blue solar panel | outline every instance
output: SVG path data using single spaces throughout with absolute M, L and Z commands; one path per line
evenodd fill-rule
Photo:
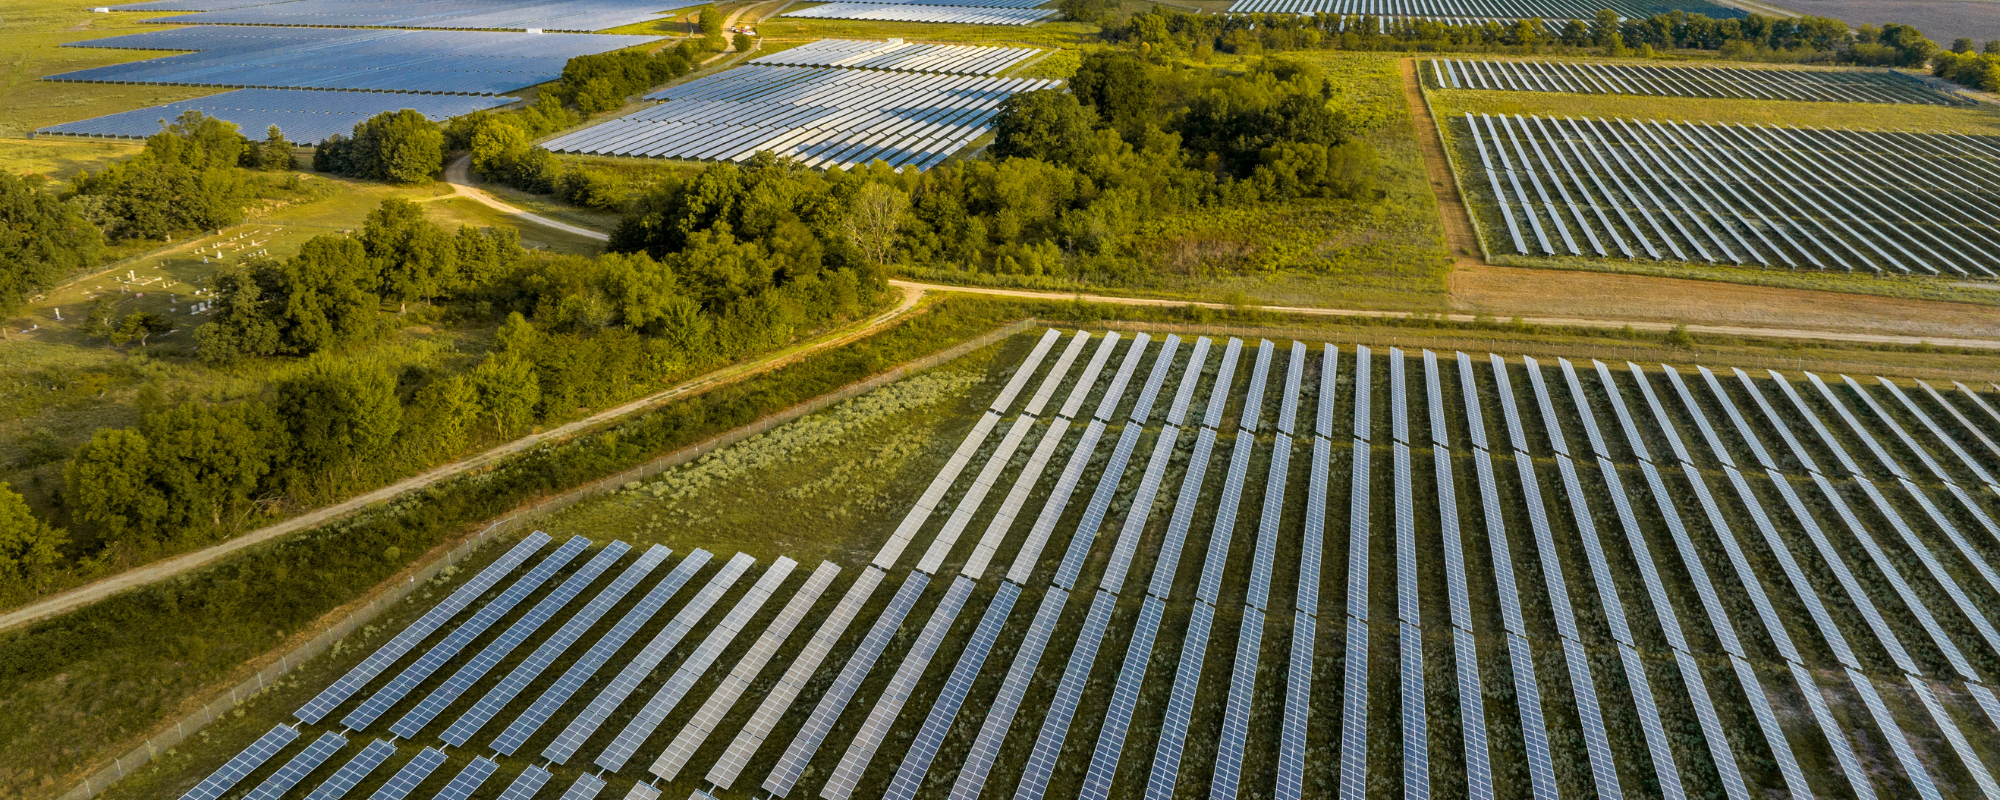
M 1218 369 L 1216 381 L 1212 387 L 1205 411 L 1203 426 L 1219 430 L 1233 387 L 1234 373 L 1241 353 L 1242 341 L 1232 337 L 1225 346 L 1224 353 Z
M 564 764 L 585 742 L 664 660 L 734 584 L 754 563 L 756 559 L 739 552 L 649 641 L 565 728 L 542 752 L 543 757 L 554 763 Z
M 1247 477 L 1255 439 L 1247 433 L 1239 432 L 1232 450 L 1230 467 L 1223 486 L 1223 494 L 1217 504 L 1207 555 L 1204 561 L 1202 578 L 1197 589 L 1197 598 L 1212 605 L 1218 601 L 1244 481 Z
M 191 25 L 241 24 L 246 25 L 388 28 L 496 29 L 585 32 L 658 21 L 669 16 L 667 12 L 693 4 L 668 0 L 484 0 L 475 3 L 462 0 L 282 0 L 275 2 L 249 4 L 237 2 L 203 3 L 202 13 L 147 20 L 162 24 Z
M 914 693 L 932 658 L 945 639 L 976 585 L 975 581 L 961 575 L 954 580 L 946 595 L 938 604 L 885 687 L 860 730 L 856 732 L 821 792 L 821 796 L 836 800 L 842 800 L 850 796 L 909 699 Z
M 484 757 L 477 757 L 470 762 L 435 796 L 434 800 L 466 800 L 498 769 L 496 763 Z
M 1257 358 L 1250 375 L 1250 381 L 1246 395 L 1246 400 L 1239 419 L 1239 427 L 1245 430 L 1255 431 L 1259 425 L 1275 345 L 1268 339 L 1260 341 Z
M 587 538 L 577 536 L 569 540 L 505 590 L 500 596 L 485 604 L 470 618 L 437 643 L 343 719 L 341 724 L 355 732 L 364 729 L 445 665 L 486 630 L 497 622 L 591 545 Z
M 1287 435 L 1293 435 L 1296 421 L 1305 366 L 1306 346 L 1294 340 L 1291 350 L 1284 391 L 1281 402 L 1278 430 Z
M 547 534 L 537 531 L 524 538 L 506 553 L 393 638 L 302 707 L 295 715 L 301 721 L 315 723 L 328 714 L 479 597 L 551 539 Z
M 1203 667 L 1205 653 L 1213 622 L 1213 609 L 1208 603 L 1196 602 L 1192 609 L 1165 716 L 1157 738 L 1156 748 L 1145 800 L 1167 800 L 1175 796 L 1175 787 L 1185 747 L 1186 737 L 1192 721 L 1194 701 Z M 953 800 L 972 800 L 955 795 Z
M 1401 667 L 1403 748 L 1403 772 L 1406 800 L 1426 800 L 1430 796 L 1427 716 L 1424 693 L 1424 662 L 1421 633 L 1414 625 L 1406 622 L 1399 625 L 1399 642 Z
M 1550 746 L 1543 711 L 1544 703 L 1539 692 L 1531 650 L 1523 637 L 1511 633 L 1506 636 L 1508 646 L 1532 792 L 1535 800 L 1555 800 L 1559 795 L 1553 771 Z
M 584 772 L 563 794 L 560 800 L 593 800 L 606 786 L 608 782 L 595 775 Z
M 1471 437 L 1475 447 L 1483 450 L 1490 449 L 1486 435 L 1485 425 L 1480 405 L 1480 397 L 1471 360 L 1467 353 L 1457 352 L 1458 369 L 1463 397 L 1462 401 L 1468 420 L 1468 432 Z
M 1186 537 L 1199 504 L 1199 497 L 1215 442 L 1215 433 L 1212 429 L 1200 428 L 1197 434 L 1195 448 L 1186 465 L 1182 485 L 1155 564 L 1148 591 L 1153 596 L 1164 598 L 1168 596 L 1174 583 Z
M 1317 395 L 1315 433 L 1318 437 L 1333 438 L 1333 415 L 1336 399 L 1338 364 L 1338 349 L 1331 345 L 1323 346 L 1320 387 Z
M 354 126 L 377 115 L 407 109 L 414 110 L 433 121 L 441 122 L 459 116 L 519 102 L 517 97 L 278 89 L 245 89 L 45 127 L 35 132 L 38 137 L 51 135 L 142 139 L 162 131 L 162 121 L 172 122 L 191 110 L 235 125 L 241 134 L 261 141 L 270 127 L 277 127 L 289 142 L 316 146 L 333 135 L 352 136 Z
M 1198 337 L 1183 372 L 1165 421 L 1170 425 L 1181 426 L 1185 424 L 1185 417 L 1201 378 L 1211 342 L 1207 337 Z
M 1275 797 L 1281 800 L 1297 800 L 1302 797 L 1306 767 L 1314 649 L 1316 637 L 1316 621 L 1302 609 L 1295 613 L 1283 716 L 1280 736 Z
M 1117 407 L 1120 403 L 1139 364 L 1140 364 L 1150 338 L 1148 334 L 1142 332 L 1136 335 L 1098 406 L 1093 413 L 1093 418 L 1107 423 L 1111 421 Z
M 510 755 L 521 747 L 553 714 L 567 703 L 591 676 L 615 655 L 633 635 L 710 560 L 711 556 L 706 550 L 697 549 L 691 553 L 613 627 L 563 673 L 526 711 L 522 712 L 491 745 L 496 751 Z M 456 733 L 463 742 L 499 709 L 499 705 L 487 708 L 487 702 L 510 683 L 504 682 L 477 706 L 454 724 L 444 737 L 450 743 Z
M 442 751 L 427 747 L 405 764 L 371 796 L 371 800 L 402 800 L 410 795 L 433 772 L 447 761 L 447 757 Z
M 1094 599 L 1046 715 L 1033 751 L 1025 764 L 1015 796 L 1021 800 L 1040 800 L 1057 765 L 1072 721 L 1116 605 L 1116 595 L 1100 591 Z
M 1368 347 L 1356 345 L 1354 388 L 1353 437 L 1367 442 L 1371 436 L 1371 406 L 1372 387 L 1371 352 Z
M 1058 412 L 1060 418 L 1072 421 L 1077 420 L 1084 402 L 1095 388 L 1103 369 L 1116 349 L 1120 336 L 1115 332 L 1109 332 L 1100 338 L 1099 346 Z M 1197 352 L 1206 352 L 1204 344 L 1198 346 Z M 1201 342 L 1206 343 L 1205 337 Z
M 1262 512 L 1254 551 L 1252 568 L 1245 603 L 1262 611 L 1269 610 L 1270 587 L 1283 512 L 1292 443 L 1289 436 L 1276 433 L 1266 482 Z
M 500 796 L 498 800 L 532 800 L 554 775 L 539 766 L 530 766 L 523 770 Z
M 626 543 L 614 540 L 556 589 L 538 603 L 485 648 L 391 727 L 398 736 L 413 738 L 438 715 L 502 660 L 523 643 L 622 557 L 631 548 Z M 661 552 L 651 561 L 655 564 L 666 555 Z
M 46 76 L 45 80 L 69 82 L 171 84 L 248 88 L 335 89 L 393 92 L 493 95 L 555 80 L 569 57 L 613 51 L 657 41 L 656 37 L 583 34 L 552 36 L 525 33 L 297 28 L 280 29 L 246 26 L 202 26 L 89 40 L 71 44 L 79 47 L 201 51 Z
M 1238 795 L 1255 685 L 1264 624 L 1264 614 L 1256 608 L 1247 606 L 1243 609 L 1222 726 L 1217 744 L 1217 753 L 1209 796 L 1221 800 L 1232 800 Z
M 1001 584 L 955 666 L 944 688 L 933 703 L 919 732 L 910 744 L 885 796 L 894 800 L 911 800 L 920 788 L 934 758 L 950 731 L 959 709 L 968 696 L 987 658 L 1006 623 L 1020 592 L 1018 584 L 1007 582 Z
M 1350 523 L 1348 563 L 1347 614 L 1355 619 L 1367 621 L 1369 614 L 1369 550 L 1371 541 L 1370 476 L 1370 459 L 1372 454 L 1365 440 L 1355 440 L 1351 445 L 1352 463 L 1350 499 Z
M 1143 601 L 1118 678 L 1079 796 L 1091 800 L 1105 800 L 1109 797 L 1126 742 L 1129 727 L 1149 665 L 1158 630 L 1165 613 L 1165 604 L 1160 598 L 1148 596 Z
M 337 769 L 335 773 L 309 794 L 307 800 L 339 800 L 396 752 L 396 748 L 386 741 L 374 740 L 352 759 Z
M 988 709 L 978 734 L 961 765 L 951 793 L 952 800 L 978 800 L 987 778 L 1038 667 L 1040 658 L 1056 627 L 1069 595 L 1059 587 L 1051 586 L 1045 593 L 1027 635 L 1021 641 L 1001 687 Z
M 1344 685 L 1339 783 L 1340 800 L 1368 800 L 1367 764 L 1368 760 L 1368 626 L 1365 620 L 1351 618 L 1346 621 L 1346 649 L 1343 659 Z
M 297 738 L 299 734 L 296 729 L 279 724 L 267 732 L 183 795 L 181 800 L 216 800 Z
M 1143 423 L 1150 419 L 1157 397 L 1167 375 L 1171 369 L 1180 341 L 1178 337 L 1170 334 L 1162 343 L 1162 348 L 1155 360 L 1152 371 L 1134 406 L 1129 415 L 1131 421 Z
M 1846 671 L 1850 681 L 1862 699 L 1894 755 L 1917 794 L 1925 800 L 1942 800 L 1940 792 L 1874 685 L 1866 676 L 1851 668 Z
M 1410 443 L 1409 421 L 1407 410 L 1408 403 L 1405 370 L 1405 359 L 1400 349 L 1392 347 L 1388 353 L 1390 400 L 1392 442 Z
M 245 796 L 245 800 L 278 800 L 339 750 L 345 746 L 346 740 L 338 734 L 329 732 L 314 741 Z
M 1164 427 L 1158 437 L 1139 486 L 1130 501 L 1130 510 L 1114 541 L 1113 551 L 1100 581 L 1100 590 L 1116 593 L 1122 590 L 1132 558 L 1138 548 L 1145 526 L 1156 503 L 1157 493 L 1178 440 L 1179 429 L 1170 425 Z

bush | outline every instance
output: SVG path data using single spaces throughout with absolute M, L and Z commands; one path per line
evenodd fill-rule
M 12 313 L 30 297 L 46 289 L 67 276 L 97 264 L 102 248 L 102 235 L 86 218 L 79 203 L 62 199 L 47 191 L 40 181 L 0 172 L 0 219 L 6 222 L 0 226 L 0 316 Z
M 336 135 L 321 144 L 315 152 L 313 167 L 317 171 L 347 176 L 403 183 L 418 183 L 430 181 L 443 170 L 444 162 L 444 137 L 442 129 L 419 112 L 405 109 L 394 112 L 385 112 L 356 125 L 352 139 Z

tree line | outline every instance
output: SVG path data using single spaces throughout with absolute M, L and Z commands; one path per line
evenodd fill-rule
M 1955 41 L 1951 50 L 1938 52 L 1933 58 L 1931 65 L 1934 75 L 1968 87 L 1990 92 L 2000 92 L 2000 39 L 1986 42 L 1982 51 L 1974 53 L 1974 42 L 1968 38 L 1960 38 Z

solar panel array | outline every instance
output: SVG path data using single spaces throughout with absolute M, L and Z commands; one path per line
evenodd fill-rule
M 1059 14 L 1055 9 L 983 6 L 975 5 L 941 5 L 926 3 L 829 2 L 821 5 L 787 12 L 779 16 L 797 18 L 859 20 L 901 22 L 1001 25 L 1029 25 Z
M 1508 228 L 1511 247 L 1521 254 L 1640 258 L 1886 274 L 1945 274 L 1990 278 L 2000 273 L 2000 218 L 1970 199 L 2000 190 L 2000 139 L 1982 136 L 1696 123 L 1466 114 L 1465 124 L 1476 129 L 1474 148 Z M 1526 220 L 1532 236 L 1524 236 L 1515 218 Z M 1499 173 L 1507 174 L 1511 192 L 1498 184 Z M 1523 176 L 1534 192 L 1522 191 Z
M 1432 62 L 1440 88 L 1768 100 L 1945 105 L 1967 105 L 1973 102 L 1940 90 L 1890 69 L 1815 70 L 1710 66 L 1677 66 L 1525 60 L 1442 59 Z
M 1990 517 L 1990 462 L 2000 421 L 1980 394 L 1807 377 L 1809 393 L 1774 372 L 1768 381 L 1701 370 L 1699 386 L 1663 369 L 1680 406 L 1669 412 L 1646 372 L 1559 361 L 1562 389 L 1534 359 L 1523 359 L 1526 387 L 1494 356 L 1489 391 L 1464 353 L 1457 360 L 1472 467 L 1498 597 L 1499 639 L 1511 667 L 1528 783 L 1492 771 L 1479 658 L 1478 556 L 1462 530 L 1444 367 L 1425 351 L 1423 414 L 1413 417 L 1407 359 L 1390 350 L 1386 429 L 1394 548 L 1404 797 L 1430 796 L 1431 711 L 1451 689 L 1425 685 L 1420 570 L 1430 519 L 1416 460 L 1430 449 L 1468 797 L 1481 800 L 1506 792 L 1556 799 L 1555 758 L 1586 760 L 1598 796 L 1615 797 L 1639 773 L 1667 799 L 1685 796 L 1680 782 L 1711 773 L 1730 800 L 1767 793 L 1737 761 L 1768 754 L 1791 797 L 1848 790 L 1872 799 L 1880 771 L 1918 797 L 1941 797 L 1967 784 L 1998 792 L 1980 736 L 1961 728 L 1963 696 L 2000 723 L 2000 700 L 1982 681 L 1974 652 L 1999 640 L 1979 603 L 1998 578 L 1964 527 Z M 1164 342 L 1109 453 L 1098 447 L 1144 357 L 1146 337 L 1136 337 L 1082 434 L 1067 433 L 1123 338 L 1074 336 L 1046 372 L 1039 367 L 1061 336 L 1046 335 L 911 514 L 802 647 L 785 646 L 838 572 L 824 563 L 745 651 L 697 710 L 677 710 L 790 574 L 783 558 L 717 620 L 709 613 L 752 563 L 739 553 L 634 654 L 626 646 L 710 560 L 699 550 L 662 579 L 491 744 L 510 755 L 559 715 L 566 725 L 541 756 L 561 764 L 608 722 L 620 723 L 597 766 L 622 771 L 669 719 L 681 727 L 651 771 L 675 781 L 775 659 L 789 663 L 707 774 L 715 792 L 772 758 L 764 791 L 782 797 L 802 783 L 831 800 L 878 790 L 898 800 L 919 796 L 934 768 L 950 779 L 955 800 L 997 792 L 1036 799 L 1076 778 L 1081 798 L 1104 800 L 1144 780 L 1150 800 L 1173 798 L 1183 766 L 1210 770 L 1210 796 L 1265 792 L 1290 800 L 1316 779 L 1308 741 L 1323 536 L 1332 464 L 1337 351 L 1324 348 L 1297 564 L 1277 560 L 1307 351 L 1295 342 L 1277 410 L 1255 541 L 1231 541 L 1255 453 L 1275 346 L 1263 342 L 1218 494 L 1203 498 L 1220 431 L 1208 424 L 1181 431 L 1206 368 L 1208 340 L 1181 359 L 1177 337 Z M 507 552 L 311 703 L 317 725 L 360 696 L 363 728 L 430 676 L 450 676 L 394 727 L 418 734 L 572 605 L 582 604 L 445 733 L 455 748 L 526 691 L 667 558 L 653 547 L 611 578 L 631 548 L 615 541 L 578 566 L 582 539 L 528 564 L 549 540 L 539 533 Z M 1368 742 L 1373 353 L 1357 347 L 1343 689 L 1337 781 L 1343 798 L 1368 796 Z M 221 800 L 253 774 L 266 775 L 248 798 L 280 800 L 345 748 L 341 734 L 280 725 L 195 788 L 190 800 Z M 1152 661 L 1176 612 L 1174 588 L 1196 516 L 1215 513 L 1192 593 L 1147 775 L 1119 777 L 1125 749 L 1147 722 Z M 919 690 L 986 570 L 1062 442 L 1075 437 L 1067 462 L 1017 555 L 929 702 Z M 499 771 L 493 757 L 454 759 L 437 747 L 415 747 L 370 800 L 405 800 L 430 783 L 444 800 L 467 800 Z M 1207 687 L 1215 706 L 1196 708 L 1231 547 L 1251 553 L 1229 685 Z M 922 626 L 903 629 L 972 513 L 1011 471 L 1013 485 L 974 552 Z M 1274 695 L 1258 664 L 1272 590 L 1295 571 L 1297 585 L 1288 673 Z M 1528 617 L 1544 613 L 1524 595 L 1544 593 L 1574 697 L 1549 697 L 1539 690 Z M 1785 729 L 1780 705 L 1792 697 L 1788 673 L 1838 769 L 1811 780 Z M 1803 658 L 1762 581 L 1787 580 L 1841 669 Z M 389 741 L 373 741 L 311 792 L 311 800 L 343 800 L 398 753 Z M 1009 640 L 1012 613 L 1050 538 L 1070 536 L 1024 636 Z M 929 551 L 860 637 L 846 635 L 906 546 L 925 535 Z M 1904 689 L 1871 676 L 1838 625 L 1851 610 L 1903 672 Z M 1518 586 L 1506 516 L 1523 512 L 1546 586 Z M 1254 708 L 1283 705 L 1273 761 L 1247 772 Z M 1231 340 L 1200 416 L 1219 423 L 1233 398 L 1242 343 Z M 1484 403 L 1500 405 L 1518 480 L 1502 486 L 1486 443 Z M 1171 461 L 1185 466 L 1164 532 L 1141 545 Z M 1036 680 L 1049 686 L 1038 736 L 1009 736 Z M 1069 597 L 1083 579 L 1098 581 L 1073 642 L 1059 641 Z M 537 766 L 511 779 L 504 800 L 531 800 L 553 777 Z M 1016 456 L 1062 383 L 1072 388 L 1024 464 Z M 961 764 L 942 764 L 963 712 L 980 719 Z M 1710 679 L 1726 660 L 1749 714 L 1724 718 L 1716 704 L 1738 696 Z M 1599 695 L 1598 657 L 1616 653 L 1627 691 Z M 1598 600 L 1573 609 L 1565 575 L 1587 567 Z M 607 775 L 580 777 L 563 796 L 588 800 L 607 790 Z M 1076 726 L 1098 732 L 1087 767 L 1066 740 Z M 1050 644 L 1072 646 L 1059 681 L 1039 661 Z M 1079 515 L 1067 510 L 1091 463 L 1100 474 Z M 801 726 L 783 752 L 762 745 L 786 718 Z M 1740 638 L 1729 606 L 1747 597 L 1740 611 L 1766 635 Z M 666 784 L 641 782 L 620 789 L 627 798 L 656 799 Z M 656 673 L 663 680 L 641 709 L 624 702 Z M 1582 754 L 1551 752 L 1551 724 L 1559 740 L 1581 734 Z M 1930 678 L 1916 664 L 1936 652 L 1954 675 Z M 865 687 L 881 687 L 858 721 L 845 713 Z M 990 698 L 979 692 L 989 662 L 1007 664 Z M 872 675 L 894 641 L 903 651 L 892 674 Z M 1100 655 L 1118 659 L 1112 680 L 1091 682 Z M 1703 550 L 1729 562 L 1727 586 L 1712 576 Z M 901 746 L 893 777 L 875 767 L 876 756 Z M 1708 445 L 1698 463 L 1679 437 L 1686 429 Z M 1684 693 L 1652 681 L 1670 661 Z M 1644 740 L 1648 754 L 1620 764 L 1632 750 L 1613 738 Z M 827 737 L 846 737 L 840 758 L 818 752 Z M 1861 761 L 1885 743 L 1894 768 Z M 580 711 L 572 703 L 586 685 L 603 687 Z M 1215 741 L 1190 742 L 1197 725 L 1218 729 Z M 1214 765 L 1182 763 L 1212 744 Z M 1721 504 L 1708 482 L 1727 481 L 1733 496 Z M 595 675 L 614 658 L 622 672 L 607 682 Z M 1768 551 L 1785 578 L 1755 565 Z M 1147 590 L 1123 595 L 1132 570 Z M 1932 648 L 1905 649 L 1911 629 Z M 1823 573 L 1841 588 L 1822 601 Z M 1767 642 L 1786 668 L 1769 671 Z M 928 517 L 957 501 L 941 526 Z M 1081 379 L 1068 374 L 1093 349 Z M 1668 743 L 1667 730 L 1702 740 Z M 1562 563 L 1577 543 L 1585 561 Z M 985 467 L 963 474 L 982 450 Z
M 668 12 L 697 5 L 693 3 L 655 0 L 446 0 L 279 0 L 259 3 L 225 3 L 229 7 L 198 9 L 199 13 L 150 19 L 151 23 L 181 25 L 236 25 L 479 30 L 483 29 L 588 32 L 660 20 L 672 16 Z M 142 10 L 128 5 L 115 10 Z
M 763 65 L 803 66 L 972 75 L 995 75 L 1041 52 L 1033 47 L 997 47 L 950 44 L 925 44 L 912 42 L 835 39 L 823 39 L 753 59 L 748 63 Z M 1036 0 L 1021 0 L 1036 4 Z
M 41 128 L 34 133 L 38 136 L 52 135 L 143 139 L 161 131 L 163 121 L 172 122 L 190 110 L 236 125 L 238 130 L 253 139 L 261 139 L 270 127 L 278 127 L 288 141 L 313 146 L 333 135 L 351 135 L 355 125 L 381 113 L 412 109 L 435 122 L 516 102 L 519 98 L 459 95 L 416 95 L 399 93 L 291 90 L 281 89 L 245 89 Z
M 660 104 L 552 139 L 540 146 L 555 152 L 743 162 L 763 150 L 818 168 L 840 168 L 882 160 L 894 166 L 926 169 L 937 164 L 989 130 L 1001 103 L 1014 93 L 1052 87 L 1057 81 L 831 68 L 751 65 L 732 69 L 648 95 Z
M 1646 2 L 1642 0 L 1605 0 L 1601 3 L 1581 0 L 1235 0 L 1225 13 L 1238 14 L 1262 13 L 1356 15 L 1381 21 L 1423 19 L 1455 24 L 1473 24 L 1531 19 L 1554 21 L 1576 19 L 1590 22 L 1601 9 L 1610 9 L 1625 19 L 1643 19 L 1676 10 L 1703 14 L 1715 19 L 1733 19 L 1745 16 L 1741 10 L 1702 0 L 1669 0 L 1665 2 Z
M 526 33 L 309 28 L 277 29 L 252 26 L 200 26 L 79 41 L 64 46 L 202 51 L 45 76 L 44 81 L 161 84 L 247 88 L 335 89 L 436 94 L 496 95 L 558 79 L 569 58 L 612 51 L 656 41 L 656 37 L 600 34 L 540 35 Z

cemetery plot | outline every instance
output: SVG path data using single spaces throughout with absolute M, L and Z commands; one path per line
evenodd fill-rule
M 2000 272 L 2000 137 L 1712 123 L 1471 114 L 1451 123 L 1468 177 L 1467 184 L 1500 224 L 1483 226 L 1497 250 L 1516 254 L 1685 261 L 1792 269 L 1991 278 Z
M 238 0 L 192 1 L 199 8 L 182 6 L 178 0 L 114 7 L 126 11 L 193 10 L 199 13 L 147 20 L 152 23 L 182 25 L 271 25 L 282 26 L 537 30 L 587 32 L 653 21 L 671 16 L 670 12 L 699 4 L 672 0 L 479 0 L 283 0 L 279 2 L 245 3 Z
M 946 23 L 1000 25 L 1029 25 L 1054 16 L 1058 13 L 1055 9 L 1007 6 L 1003 7 L 963 4 L 844 2 L 833 2 L 786 12 L 780 16 L 794 18 L 861 20 L 925 23 Z
M 1580 0 L 1234 0 L 1226 14 L 1269 13 L 1357 15 L 1379 20 L 1400 19 L 1422 19 L 1461 24 L 1528 19 L 1540 19 L 1553 23 L 1563 20 L 1592 20 L 1600 9 L 1609 9 L 1628 19 L 1641 19 L 1677 10 L 1702 14 L 1717 19 L 1736 19 L 1746 15 L 1742 10 L 1702 0 L 1671 0 L 1667 2 L 1645 2 L 1641 0 L 1604 0 L 1600 3 Z
M 44 80 L 98 83 L 147 83 L 248 88 L 341 89 L 392 92 L 497 95 L 557 79 L 570 57 L 607 52 L 655 41 L 657 37 L 595 34 L 540 35 L 524 33 L 457 31 L 359 30 L 328 28 L 271 28 L 247 26 L 199 26 L 73 42 L 64 46 L 130 49 L 193 50 L 197 52 L 46 76 Z
M 1012 93 L 1054 87 L 1057 81 L 825 68 L 748 65 L 648 95 L 662 103 L 625 116 L 562 136 L 540 145 L 555 152 L 741 162 L 766 149 L 816 168 L 841 168 L 883 160 L 893 166 L 927 170 L 987 132 L 1001 103 Z
M 240 132 L 254 139 L 261 138 L 271 126 L 279 128 L 289 142 L 312 145 L 335 134 L 350 135 L 355 125 L 381 113 L 412 109 L 436 122 L 518 101 L 515 97 L 458 95 L 416 95 L 405 93 L 246 89 L 43 128 L 35 134 L 142 139 L 159 132 L 163 120 L 169 123 L 188 111 L 198 111 L 207 116 L 236 124 Z
M 994 75 L 1040 52 L 1036 48 L 907 43 L 897 40 L 883 41 L 825 39 L 751 60 L 751 64 L 783 66 L 840 67 L 858 69 L 976 75 Z
M 486 785 L 501 797 L 950 797 L 1325 796 L 1555 797 L 1572 791 L 1688 797 L 1991 795 L 2000 707 L 1989 687 L 2000 659 L 1997 513 L 2000 421 L 1993 392 L 1888 381 L 1452 355 L 1305 345 L 1211 339 L 1045 332 L 900 520 L 869 563 L 801 570 L 786 556 L 726 558 L 531 533 L 313 699 L 186 792 L 183 800 L 282 799 L 469 797 Z M 411 702 L 416 721 L 378 729 Z M 1498 758 L 1524 758 L 1527 770 L 1493 769 Z M 1340 716 L 1308 725 L 1314 702 Z M 509 651 L 535 650 L 508 671 Z
M 1428 64 L 1431 83 L 1439 88 L 1738 99 L 1942 105 L 1951 106 L 1974 105 L 1973 101 L 1937 89 L 1894 70 L 1815 70 L 1696 66 L 1668 66 L 1521 60 L 1437 59 Z

